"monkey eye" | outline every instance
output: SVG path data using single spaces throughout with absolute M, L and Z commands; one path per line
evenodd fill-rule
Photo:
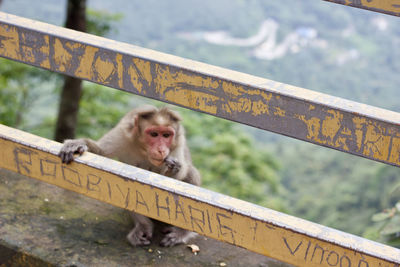
M 158 135 L 158 133 L 156 132 L 150 132 L 150 136 L 153 137 L 157 137 Z
M 165 138 L 167 138 L 171 136 L 171 134 L 169 133 L 164 133 L 163 136 Z

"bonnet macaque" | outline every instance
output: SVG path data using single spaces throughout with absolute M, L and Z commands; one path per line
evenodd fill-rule
M 183 126 L 180 124 L 181 118 L 179 114 L 165 107 L 160 109 L 152 106 L 145 106 L 134 109 L 126 114 L 117 125 L 97 141 L 86 139 L 66 140 L 59 154 L 63 163 L 70 163 L 74 158 L 74 154 L 81 154 L 87 151 L 111 158 L 116 158 L 122 162 L 164 175 L 189 183 L 196 185 L 200 185 L 200 175 L 196 168 L 192 164 L 190 153 L 187 145 Z M 135 227 L 128 233 L 127 238 L 131 245 L 136 246 L 150 244 L 153 233 L 153 222 L 148 218 L 142 215 L 132 212 L 132 216 L 135 222 Z M 162 230 L 165 235 L 162 239 L 160 245 L 163 246 L 172 246 L 182 243 L 186 243 L 195 233 L 173 226 L 169 226 Z

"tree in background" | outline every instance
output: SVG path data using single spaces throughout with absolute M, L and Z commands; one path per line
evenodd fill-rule
M 65 76 L 61 96 L 57 121 L 55 133 L 55 140 L 61 142 L 66 139 L 74 138 L 77 124 L 79 108 L 79 104 L 82 92 L 82 80 L 73 77 Z M 67 13 L 65 26 L 68 28 L 85 32 L 86 30 L 86 0 L 68 0 Z

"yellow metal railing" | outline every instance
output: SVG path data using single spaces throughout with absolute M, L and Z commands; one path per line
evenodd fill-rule
M 105 85 L 136 94 L 192 109 L 266 130 L 293 137 L 302 140 L 400 167 L 400 114 L 393 112 L 274 81 L 237 72 L 170 55 L 51 25 L 18 17 L 0 12 L 0 56 Z
M 300 139 L 400 167 L 400 114 L 269 80 L 244 74 L 122 43 L 7 14 L 0 12 L 0 56 L 170 103 Z M 70 165 L 63 165 L 57 156 L 61 144 L 35 136 L 4 126 L 0 126 L 0 167 L 59 186 L 120 207 L 138 212 L 147 216 L 299 266 L 400 266 L 400 250 L 319 225 L 171 179 L 128 165 L 87 153 Z
M 400 1 L 398 0 L 323 0 L 339 4 L 346 5 L 359 8 L 386 14 L 396 16 L 400 16 Z

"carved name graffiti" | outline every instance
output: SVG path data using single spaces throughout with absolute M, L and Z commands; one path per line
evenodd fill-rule
M 399 267 L 399 264 L 390 262 L 346 248 L 280 227 L 265 222 L 248 216 L 204 202 L 195 200 L 185 195 L 177 194 L 173 190 L 142 183 L 105 171 L 77 163 L 73 163 L 69 165 L 62 164 L 59 158 L 52 154 L 17 144 L 10 141 L 5 142 L 0 139 L 0 144 L 4 150 L 0 154 L 0 166 L 14 171 L 88 196 L 129 210 L 133 210 L 141 214 L 223 241 L 299 266 L 317 266 L 370 267 L 374 266 L 389 267 Z M 150 174 L 138 169 L 137 174 L 139 178 Z M 108 159 L 104 159 L 104 164 L 112 164 Z M 117 166 L 124 168 L 125 164 Z M 213 200 L 218 202 L 218 196 Z

